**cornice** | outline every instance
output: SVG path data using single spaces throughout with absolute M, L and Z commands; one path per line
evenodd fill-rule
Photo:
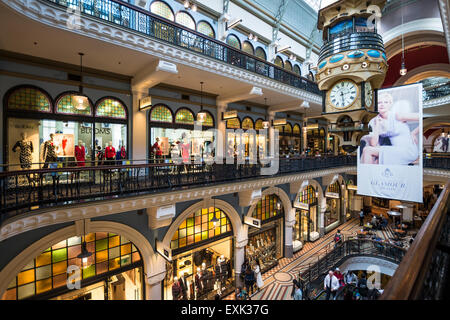
M 143 36 L 136 32 L 129 30 L 122 29 L 106 22 L 101 22 L 90 17 L 83 15 L 80 21 L 80 28 L 76 30 L 67 27 L 68 15 L 65 11 L 47 2 L 36 0 L 0 0 L 6 5 L 21 14 L 46 25 L 88 37 L 125 47 L 161 58 L 165 60 L 210 72 L 236 80 L 246 82 L 253 85 L 277 91 L 284 94 L 318 104 L 322 104 L 322 97 L 316 94 L 290 86 L 263 76 L 244 70 L 205 56 L 197 54 L 152 38 Z
M 16 235 L 42 227 L 89 218 L 91 219 L 109 215 L 162 206 L 175 203 L 202 199 L 207 198 L 216 197 L 221 195 L 262 188 L 304 180 L 312 179 L 331 174 L 345 173 L 356 170 L 356 167 L 342 167 L 295 174 L 264 178 L 190 189 L 186 190 L 159 193 L 141 196 L 129 197 L 114 200 L 98 201 L 86 204 L 69 205 L 55 208 L 39 210 L 35 212 L 28 212 L 5 221 L 1 227 L 0 232 L 0 242 Z

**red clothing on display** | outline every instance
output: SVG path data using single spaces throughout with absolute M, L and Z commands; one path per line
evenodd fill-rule
M 81 147 L 77 145 L 76 147 L 75 145 L 75 157 L 77 162 L 77 166 L 85 166 L 85 148 L 86 147 L 82 146 Z
M 185 143 L 187 144 L 182 144 L 181 147 L 182 158 L 184 163 L 188 163 L 190 159 L 190 155 L 189 151 L 190 147 L 190 143 Z
M 126 151 L 124 146 L 121 147 L 120 155 L 121 159 L 126 159 Z
M 161 146 L 157 143 L 159 142 L 155 142 L 153 146 L 152 145 L 152 150 L 156 150 L 154 151 L 156 156 L 162 156 L 162 151 Z
M 111 146 L 109 146 L 105 148 L 105 156 L 107 159 L 111 159 L 111 158 L 115 159 L 116 153 L 115 148 Z

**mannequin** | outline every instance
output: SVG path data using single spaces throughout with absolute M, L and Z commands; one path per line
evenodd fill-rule
M 186 281 L 185 274 L 184 272 L 181 272 L 179 280 L 178 279 L 181 289 L 182 296 L 181 299 L 183 300 L 187 300 L 187 285 Z
M 75 157 L 77 162 L 77 166 L 81 166 L 79 167 L 85 166 L 85 157 L 86 153 L 85 152 L 85 148 L 81 140 L 79 140 L 78 143 L 79 144 L 75 146 Z
M 42 160 L 45 162 L 43 168 L 48 168 L 49 163 L 53 163 L 57 161 L 56 149 L 56 145 L 54 141 L 54 135 L 52 132 L 50 135 L 50 140 L 48 140 L 44 142 L 43 151 L 43 155 Z
M 105 156 L 108 165 L 114 165 L 115 163 L 115 159 L 116 153 L 115 149 L 112 145 L 112 141 L 110 141 L 108 146 L 105 149 Z
M 20 165 L 22 169 L 29 169 L 31 168 L 32 158 L 33 146 L 32 141 L 28 141 L 27 138 L 27 134 L 24 132 L 20 133 L 21 139 L 17 141 L 12 149 L 13 152 L 16 152 L 17 148 L 20 148 L 20 153 L 19 157 Z
M 194 282 L 195 280 L 196 293 L 196 297 L 199 297 L 203 291 L 203 290 L 202 275 L 201 270 L 198 266 L 197 271 Z
M 125 159 L 127 158 L 127 154 L 126 151 L 125 146 L 122 145 L 121 149 L 120 150 L 120 157 L 121 159 Z
M 180 300 L 182 296 L 182 289 L 178 279 L 175 275 L 174 280 L 172 287 L 172 294 L 173 300 Z

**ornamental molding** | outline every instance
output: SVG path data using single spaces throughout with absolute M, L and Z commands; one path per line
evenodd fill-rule
M 35 212 L 29 212 L 12 218 L 5 221 L 1 227 L 0 232 L 0 242 L 16 235 L 42 227 L 64 223 L 82 219 L 89 219 L 138 210 L 142 210 L 153 207 L 158 207 L 175 203 L 196 200 L 200 200 L 217 196 L 279 185 L 304 180 L 309 180 L 327 175 L 347 173 L 356 170 L 355 166 L 344 167 L 320 170 L 309 172 L 280 176 L 255 179 L 218 185 L 195 188 L 187 190 L 166 192 L 141 196 L 127 197 L 119 199 L 100 201 L 84 204 L 68 205 L 61 207 L 39 210 Z
M 423 109 L 428 108 L 445 105 L 450 104 L 450 95 L 448 95 L 443 97 L 442 97 L 426 101 L 423 102 Z
M 66 25 L 70 15 L 65 11 L 45 0 L 0 0 L 3 3 L 19 13 L 46 25 L 64 30 L 138 51 L 176 63 L 210 72 L 236 80 L 245 82 L 252 85 L 261 86 L 297 98 L 318 104 L 322 104 L 322 97 L 304 90 L 296 88 L 257 74 L 230 65 L 208 57 L 193 53 L 178 47 L 162 42 L 147 36 L 141 36 L 138 32 L 122 29 L 107 21 L 101 22 L 91 17 L 81 14 L 80 25 L 78 29 L 71 29 Z

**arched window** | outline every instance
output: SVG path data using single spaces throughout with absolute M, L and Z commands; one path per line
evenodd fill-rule
M 259 130 L 263 129 L 263 120 L 261 119 L 257 119 L 255 123 L 255 129 L 258 130 Z
M 227 128 L 232 129 L 237 129 L 241 128 L 241 124 L 239 118 L 233 118 L 225 121 L 227 122 L 226 124 Z
M 292 133 L 292 127 L 288 122 L 285 126 L 284 124 L 284 133 Z
M 195 22 L 193 18 L 187 13 L 183 11 L 180 11 L 176 14 L 175 21 L 176 22 L 184 26 L 193 30 L 197 29 L 196 28 Z
M 299 135 L 301 133 L 300 126 L 297 124 L 296 123 L 293 127 L 293 133 L 297 135 Z
M 95 115 L 97 117 L 115 118 L 120 119 L 126 119 L 127 117 L 126 110 L 124 106 L 119 100 L 112 98 L 104 98 L 98 103 L 96 108 Z
M 161 1 L 155 1 L 151 4 L 150 8 L 150 12 L 151 12 L 164 18 L 169 20 L 174 21 L 174 15 L 172 9 L 165 3 Z
M 209 208 L 204 208 L 197 211 L 190 215 L 187 219 L 182 222 L 172 239 L 170 245 L 172 250 L 178 249 L 204 241 L 227 233 L 232 231 L 231 223 L 226 214 L 218 208 L 211 207 Z M 210 221 L 214 218 L 214 214 L 219 221 L 215 224 Z
M 214 127 L 214 119 L 210 112 L 204 110 L 202 111 L 206 113 L 206 118 L 204 122 L 203 121 L 202 126 L 213 127 Z
M 175 123 L 184 124 L 188 124 L 193 125 L 194 123 L 194 116 L 192 112 L 186 108 L 181 108 L 176 112 L 175 119 Z
M 299 194 L 298 202 L 309 204 L 311 205 L 316 203 L 317 201 L 316 192 L 313 186 L 309 185 L 307 187 L 302 190 Z
M 3 299 L 24 299 L 36 295 L 44 293 L 57 288 L 61 288 L 67 285 L 69 275 L 67 271 L 68 266 L 74 265 L 80 267 L 80 271 L 81 280 L 83 280 L 112 271 L 120 272 L 119 269 L 124 268 L 138 262 L 142 262 L 141 256 L 137 248 L 127 239 L 116 234 L 103 232 L 101 233 L 91 233 L 81 237 L 76 236 L 62 241 L 50 247 L 26 265 L 9 286 Z M 82 252 L 82 241 L 86 241 L 88 251 L 93 253 L 88 259 L 88 267 L 83 268 L 81 259 L 76 256 Z
M 243 51 L 252 55 L 254 55 L 254 50 L 253 46 L 250 42 L 246 41 L 244 41 L 243 44 L 242 49 Z
M 289 71 L 292 71 L 292 64 L 288 61 L 286 61 L 284 68 Z
M 229 34 L 227 38 L 227 44 L 235 48 L 240 49 L 241 49 L 241 45 L 239 40 L 238 37 L 232 34 Z
M 41 112 L 46 112 L 50 113 L 52 111 L 52 107 L 51 101 L 49 96 L 39 89 L 31 86 L 22 86 L 16 88 L 11 91 L 7 99 L 7 109 L 14 110 L 34 111 Z
M 277 56 L 274 61 L 274 64 L 282 68 L 284 68 L 284 64 L 282 58 L 279 56 Z
M 301 76 L 301 71 L 299 66 L 297 65 L 295 65 L 293 69 L 294 72 L 300 76 Z
M 92 115 L 92 107 L 91 102 L 87 99 L 82 99 L 78 100 L 79 94 L 74 92 L 66 93 L 59 96 L 56 100 L 56 108 L 55 112 L 61 114 L 83 115 L 90 116 Z
M 247 129 L 252 129 L 254 128 L 253 121 L 250 117 L 245 117 L 242 121 L 242 129 L 249 130 Z
M 340 185 L 338 181 L 337 181 L 332 184 L 328 186 L 327 191 L 330 192 L 340 194 Z
M 252 217 L 259 219 L 262 221 L 269 219 L 276 216 L 282 216 L 284 213 L 284 209 L 280 198 L 277 195 L 273 194 L 271 195 L 267 195 L 260 200 L 257 204 L 252 214 Z
M 197 31 L 203 34 L 212 38 L 215 38 L 215 33 L 213 29 L 210 24 L 204 21 L 200 21 L 197 25 Z
M 266 60 L 266 54 L 264 49 L 260 47 L 257 47 L 255 51 L 255 53 L 256 57 L 257 57 L 263 60 Z
M 150 120 L 151 121 L 160 122 L 171 123 L 173 122 L 173 118 L 171 110 L 167 107 L 163 105 L 156 105 L 151 109 Z

